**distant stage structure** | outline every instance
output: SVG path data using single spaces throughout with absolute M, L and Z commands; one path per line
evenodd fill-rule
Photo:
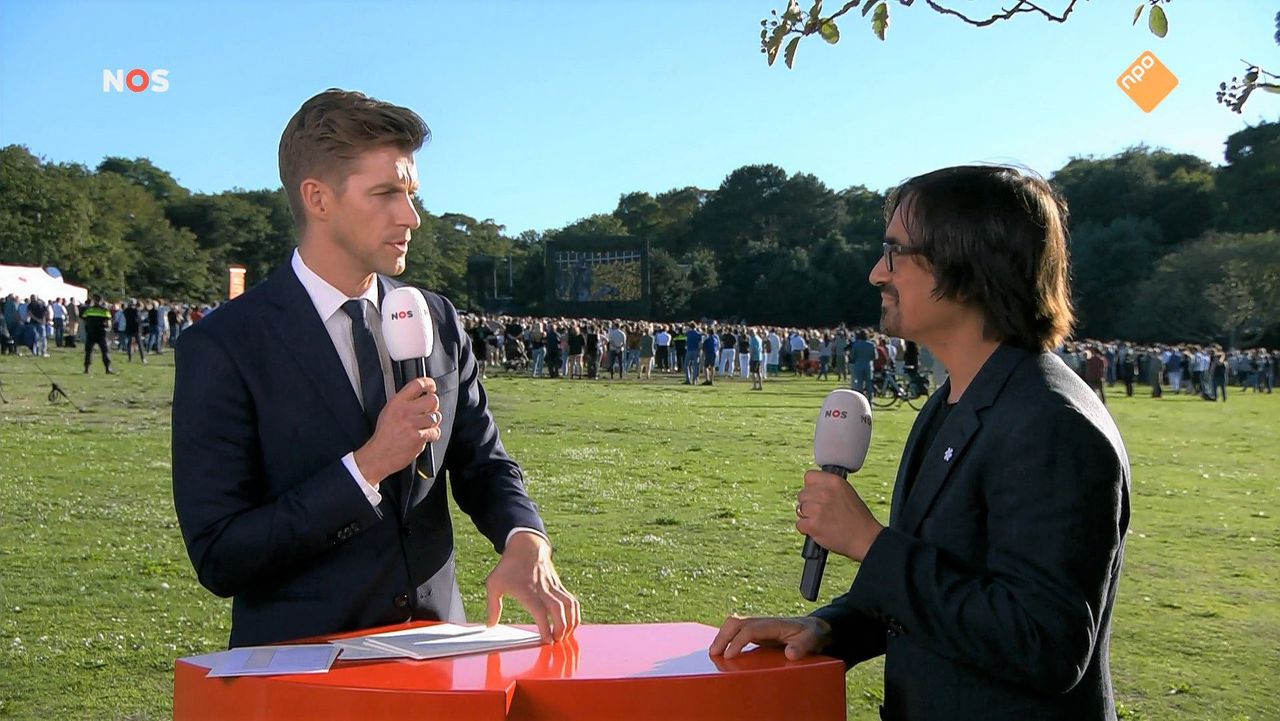
M 555 240 L 548 242 L 544 261 L 547 281 L 545 304 L 549 315 L 583 317 L 646 319 L 650 316 L 649 248 L 647 241 L 629 237 L 611 237 L 597 236 Z

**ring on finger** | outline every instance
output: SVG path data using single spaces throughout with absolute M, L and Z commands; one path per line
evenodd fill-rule
M 796 506 L 796 513 L 799 518 L 809 518 L 803 511 L 803 502 L 799 502 Z

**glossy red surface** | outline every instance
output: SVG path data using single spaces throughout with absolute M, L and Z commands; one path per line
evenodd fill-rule
M 532 648 L 426 661 L 402 659 L 335 663 L 328 674 L 207 679 L 205 669 L 180 660 L 176 663 L 174 719 L 384 718 L 517 719 L 612 719 L 845 718 L 843 663 L 825 656 L 790 662 L 777 649 L 759 649 L 731 661 L 710 657 L 706 651 L 717 629 L 694 623 L 585 625 L 563 642 Z

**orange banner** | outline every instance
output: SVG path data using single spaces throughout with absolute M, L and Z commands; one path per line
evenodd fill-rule
M 239 266 L 231 266 L 229 269 L 229 283 L 228 300 L 233 299 L 244 293 L 245 288 L 245 280 L 246 268 Z

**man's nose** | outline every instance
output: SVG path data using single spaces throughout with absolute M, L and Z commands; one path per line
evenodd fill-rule
M 870 272 L 868 280 L 873 285 L 878 287 L 888 284 L 890 277 L 885 259 L 882 255 L 873 266 Z

